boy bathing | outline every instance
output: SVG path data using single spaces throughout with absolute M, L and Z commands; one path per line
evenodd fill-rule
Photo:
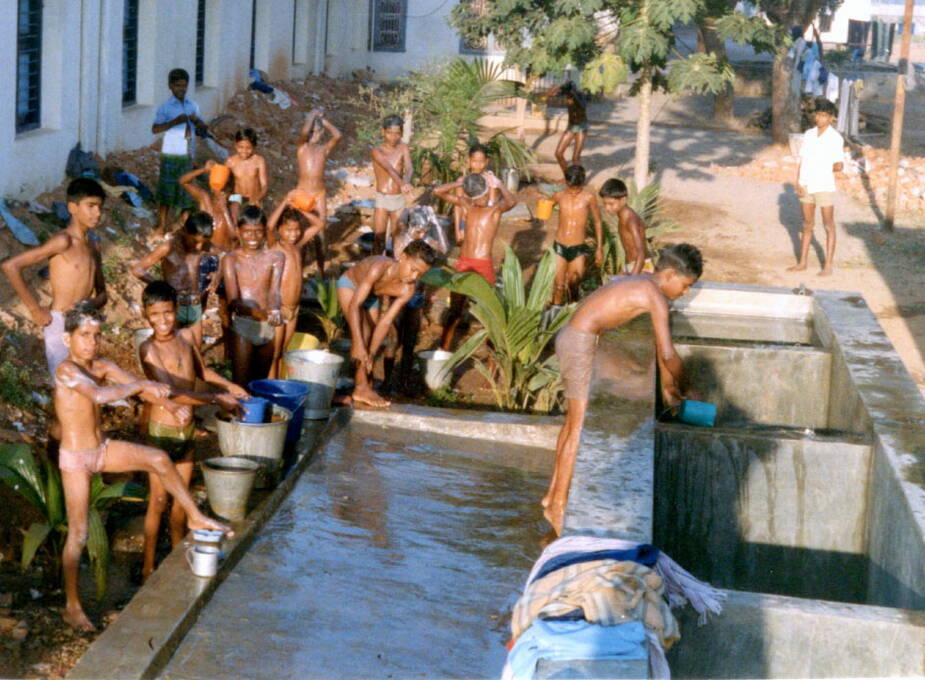
M 309 113 L 300 133 L 297 152 L 298 181 L 297 188 L 315 198 L 315 204 L 311 211 L 319 218 L 322 228 L 327 225 L 326 191 L 324 180 L 324 170 L 327 159 L 342 138 L 342 134 L 324 115 L 323 109 L 315 109 Z M 324 250 L 323 231 L 315 233 L 314 240 L 315 256 L 319 274 L 324 278 Z M 331 136 L 324 142 L 325 130 Z
M 642 219 L 628 204 L 628 191 L 624 182 L 617 178 L 611 178 L 605 182 L 599 192 L 605 210 L 608 214 L 616 216 L 618 220 L 618 233 L 625 255 L 624 274 L 634 275 L 654 271 L 653 265 L 649 257 L 645 232 L 645 225 Z
M 479 174 L 484 176 L 490 187 L 488 205 L 491 206 L 497 203 L 499 191 L 496 183 L 491 180 L 495 177 L 491 170 L 487 169 L 489 161 L 488 149 L 480 143 L 476 143 L 469 148 L 468 161 L 468 174 Z M 454 236 L 457 244 L 461 243 L 464 237 L 465 225 L 462 208 L 455 205 L 453 209 L 454 221 Z M 460 186 L 456 191 L 457 196 L 461 197 L 465 194 Z M 461 180 L 465 176 L 458 178 Z
M 149 402 L 165 401 L 171 394 L 171 387 L 161 383 L 138 379 L 111 362 L 97 357 L 101 335 L 101 316 L 92 306 L 78 306 L 68 311 L 65 317 L 64 341 L 70 353 L 58 367 L 55 376 L 55 410 L 62 429 L 59 464 L 64 492 L 68 523 L 68 531 L 62 559 L 65 584 L 66 606 L 63 612 L 64 621 L 79 630 L 87 631 L 95 629 L 82 608 L 78 593 L 78 568 L 88 532 L 88 508 L 91 477 L 98 472 L 126 472 L 143 471 L 158 477 L 162 486 L 186 512 L 190 529 L 213 529 L 232 535 L 227 527 L 205 516 L 199 509 L 167 454 L 159 449 L 106 438 L 101 431 L 100 406 L 136 395 Z
M 222 280 L 225 286 L 231 318 L 231 356 L 234 383 L 246 386 L 251 380 L 267 378 L 273 365 L 275 329 L 283 323 L 280 293 L 285 257 L 279 250 L 271 250 L 266 247 L 266 214 L 257 206 L 246 206 L 242 211 L 238 226 L 241 246 L 225 256 L 221 262 Z
M 439 198 L 462 208 L 464 221 L 466 225 L 455 270 L 460 273 L 471 271 L 483 276 L 492 286 L 495 282 L 495 272 L 491 257 L 493 245 L 502 214 L 515 207 L 516 201 L 504 185 L 493 175 L 487 178 L 483 175 L 469 174 L 464 179 L 438 187 L 433 191 Z M 441 339 L 441 349 L 449 351 L 452 345 L 456 329 L 461 319 L 466 303 L 466 296 L 453 293 L 449 312 Z M 500 191 L 502 199 L 494 205 L 488 205 L 490 185 Z M 465 196 L 456 196 L 457 187 L 462 187 Z
M 569 301 L 577 301 L 579 296 L 579 286 L 586 273 L 586 256 L 590 254 L 591 248 L 585 243 L 589 215 L 594 221 L 596 248 L 593 252 L 596 266 L 601 266 L 603 259 L 603 236 L 600 209 L 595 195 L 584 188 L 585 178 L 585 169 L 579 165 L 571 165 L 565 170 L 566 189 L 555 194 L 552 198 L 559 206 L 560 210 L 557 230 L 553 248 L 556 255 L 556 274 L 554 283 L 552 305 L 561 305 L 566 294 Z
M 813 235 L 816 206 L 820 208 L 826 236 L 825 261 L 819 273 L 822 277 L 833 273 L 836 236 L 834 217 L 834 196 L 836 189 L 834 173 L 842 171 L 844 154 L 844 139 L 831 125 L 836 115 L 835 104 L 820 97 L 816 103 L 815 118 L 816 127 L 805 131 L 800 151 L 800 159 L 795 186 L 801 205 L 803 220 L 803 227 L 799 262 L 787 271 L 802 271 L 807 269 L 809 250 Z
M 168 87 L 173 95 L 158 108 L 151 128 L 152 134 L 165 133 L 162 142 L 157 190 L 158 214 L 158 232 L 162 234 L 166 232 L 169 210 L 175 207 L 182 215 L 192 208 L 192 202 L 179 186 L 179 178 L 190 170 L 195 149 L 195 136 L 193 128 L 205 130 L 207 126 L 201 119 L 201 112 L 195 101 L 186 98 L 190 74 L 186 70 L 178 68 L 170 71 L 168 75 Z
M 213 233 L 211 239 L 212 244 L 221 251 L 228 251 L 235 247 L 238 235 L 235 227 L 236 221 L 233 220 L 229 209 L 227 187 L 227 183 L 220 187 L 213 186 L 210 181 L 210 191 L 205 190 L 194 180 L 199 176 L 210 171 L 216 165 L 214 161 L 208 160 L 202 168 L 193 170 L 183 175 L 180 179 L 180 184 L 186 192 L 195 199 L 200 210 L 212 216 L 213 222 Z
M 269 378 L 280 378 L 283 355 L 296 329 L 303 282 L 302 247 L 319 233 L 325 224 L 313 212 L 302 212 L 295 209 L 290 203 L 294 191 L 290 193 L 286 199 L 278 206 L 268 220 L 268 243 L 272 249 L 281 252 L 284 256 L 284 261 L 280 294 L 283 325 L 277 327 L 274 342 L 274 360 Z M 306 229 L 306 219 L 310 227 Z
M 79 302 L 87 299 L 94 308 L 101 309 L 107 301 L 99 248 L 89 237 L 90 231 L 96 228 L 101 218 L 105 194 L 101 186 L 94 180 L 87 178 L 76 178 L 67 187 L 67 205 L 71 218 L 67 227 L 47 240 L 44 244 L 25 251 L 5 261 L 2 268 L 15 292 L 28 310 L 35 324 L 43 329 L 46 359 L 50 375 L 54 377 L 56 368 L 69 354 L 64 338 L 64 313 Z M 23 268 L 48 260 L 52 300 L 49 308 L 42 307 L 33 293 L 28 289 L 22 274 Z
M 235 137 L 235 154 L 230 156 L 225 162 L 232 174 L 234 185 L 234 194 L 229 198 L 232 220 L 237 221 L 242 205 L 251 204 L 261 207 L 268 190 L 267 170 L 265 158 L 255 152 L 257 145 L 257 134 L 252 128 L 245 128 L 236 132 Z
M 565 97 L 568 115 L 567 129 L 563 133 L 556 148 L 555 156 L 564 175 L 569 165 L 580 165 L 583 147 L 589 125 L 587 120 L 586 103 L 584 96 L 571 80 L 560 86 L 555 86 L 547 92 L 545 96 L 553 96 L 560 95 Z M 574 145 L 570 163 L 566 159 L 566 153 L 570 145 Z
M 337 283 L 338 300 L 351 332 L 351 357 L 355 363 L 355 385 L 352 397 L 355 401 L 377 407 L 386 407 L 390 404 L 373 390 L 370 379 L 375 359 L 398 314 L 415 293 L 417 280 L 436 262 L 436 253 L 426 242 L 418 240 L 409 244 L 397 260 L 384 256 L 371 256 L 359 262 L 340 277 Z
M 213 219 L 208 213 L 197 211 L 188 216 L 182 230 L 174 233 L 133 266 L 132 274 L 149 285 L 157 280 L 147 271 L 160 262 L 164 280 L 173 287 L 176 293 L 178 307 L 175 311 L 177 324 L 181 328 L 189 328 L 196 348 L 202 346 L 203 292 L 200 288 L 200 264 L 213 232 Z
M 193 473 L 194 429 L 192 405 L 216 404 L 230 413 L 237 413 L 240 407 L 236 399 L 248 397 L 248 393 L 205 365 L 191 328 L 180 330 L 178 326 L 178 292 L 166 281 L 154 281 L 145 288 L 142 299 L 144 316 L 154 334 L 140 345 L 139 354 L 146 378 L 170 387 L 170 397 L 156 400 L 149 405 L 146 433 L 150 445 L 167 453 L 187 489 Z M 142 578 L 146 579 L 154 569 L 155 555 L 161 520 L 167 504 L 166 490 L 157 474 L 149 474 L 150 495 L 144 528 L 144 555 Z M 169 518 L 171 543 L 174 547 L 182 541 L 186 533 L 187 513 L 180 503 L 173 503 Z M 195 392 L 197 379 L 222 391 L 205 393 Z
M 683 366 L 671 340 L 668 302 L 684 295 L 702 274 L 702 258 L 698 249 L 688 244 L 678 244 L 663 250 L 654 273 L 621 278 L 598 289 L 580 303 L 570 321 L 557 335 L 555 343 L 567 403 L 565 422 L 558 437 L 555 463 L 549 489 L 542 501 L 545 516 L 557 533 L 561 534 L 564 515 L 582 428 L 589 397 L 595 349 L 600 334 L 627 323 L 641 314 L 649 313 L 652 321 L 663 401 L 670 406 L 679 404 L 685 384 Z
M 373 255 L 385 253 L 388 235 L 394 236 L 398 218 L 406 206 L 406 199 L 410 197 L 412 190 L 410 183 L 413 173 L 413 169 L 409 146 L 401 142 L 402 132 L 402 119 L 396 115 L 391 115 L 384 118 L 382 122 L 383 144 L 371 151 L 376 185 L 376 192 L 373 229 L 374 233 Z

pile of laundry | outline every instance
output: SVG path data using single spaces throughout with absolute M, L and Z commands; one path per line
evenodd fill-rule
M 532 680 L 539 661 L 648 660 L 650 678 L 671 678 L 664 652 L 680 639 L 679 627 L 670 609 L 689 603 L 700 614 L 700 623 L 705 623 L 709 613 L 720 614 L 725 594 L 695 578 L 665 554 L 652 546 L 618 539 L 583 536 L 565 536 L 551 543 L 536 562 L 512 614 L 510 650 L 502 678 L 506 680 Z

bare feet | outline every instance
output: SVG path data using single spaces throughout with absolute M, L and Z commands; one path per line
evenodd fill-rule
M 822 268 L 819 272 L 818 276 L 831 276 L 833 273 L 833 269 L 831 266 L 827 266 Z
M 561 535 L 563 518 L 563 509 L 557 505 L 544 508 L 544 516 L 550 524 L 557 535 Z
M 356 387 L 352 395 L 353 402 L 360 403 L 379 408 L 388 407 L 391 402 L 378 395 L 372 388 L 368 386 L 364 388 Z
M 74 606 L 68 606 L 62 609 L 62 617 L 65 622 L 77 630 L 83 632 L 89 632 L 97 630 L 94 624 L 90 621 L 81 607 L 79 603 Z
M 786 271 L 804 271 L 807 269 L 807 265 L 804 263 L 799 263 L 786 269 L 788 270 Z
M 234 533 L 231 528 L 221 523 L 206 516 L 200 512 L 195 516 L 190 516 L 187 525 L 190 530 L 201 529 L 208 529 L 222 532 L 228 538 L 234 537 Z

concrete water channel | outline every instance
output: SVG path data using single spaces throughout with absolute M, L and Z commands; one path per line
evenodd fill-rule
M 674 306 L 672 329 L 696 390 L 719 407 L 717 428 L 699 429 L 659 419 L 648 320 L 603 336 L 596 355 L 595 382 L 565 520 L 565 533 L 610 536 L 655 544 L 696 575 L 726 590 L 725 612 L 701 627 L 689 611 L 678 612 L 683 638 L 668 655 L 674 677 L 872 677 L 922 675 L 925 662 L 925 403 L 861 297 L 846 293 L 799 295 L 778 289 L 704 284 Z M 281 488 L 244 522 L 221 575 L 207 583 L 191 575 L 177 550 L 82 658 L 69 677 L 255 678 L 498 677 L 504 660 L 509 614 L 547 531 L 536 504 L 545 487 L 559 420 L 406 407 L 377 412 L 341 412 L 320 432 L 306 435 L 302 458 Z M 539 663 L 538 677 L 646 677 L 644 663 Z

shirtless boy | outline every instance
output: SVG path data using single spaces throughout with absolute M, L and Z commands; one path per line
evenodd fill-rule
M 388 235 L 394 236 L 397 220 L 406 206 L 406 198 L 410 198 L 412 190 L 410 183 L 413 173 L 413 169 L 409 146 L 401 142 L 402 132 L 402 119 L 396 115 L 391 115 L 384 118 L 382 124 L 383 144 L 371 151 L 376 185 L 376 192 L 373 229 L 374 237 L 373 254 L 380 254 L 385 252 Z
M 94 308 L 102 308 L 107 301 L 99 248 L 89 237 L 90 231 L 98 226 L 106 193 L 97 182 L 88 178 L 76 178 L 67 187 L 67 204 L 71 219 L 66 229 L 54 235 L 43 244 L 12 257 L 3 263 L 2 268 L 15 292 L 27 308 L 35 324 L 43 329 L 46 359 L 50 375 L 54 377 L 57 365 L 69 355 L 64 338 L 64 313 L 77 303 L 88 299 Z M 50 308 L 41 306 L 35 296 L 27 287 L 22 274 L 23 268 L 48 260 L 52 298 Z
M 594 253 L 595 265 L 600 266 L 603 260 L 603 235 L 600 210 L 596 195 L 584 188 L 585 170 L 581 165 L 571 165 L 565 170 L 566 189 L 555 194 L 552 198 L 560 207 L 558 226 L 553 247 L 556 257 L 556 272 L 553 291 L 552 304 L 561 305 L 566 294 L 569 301 L 577 301 L 579 296 L 579 286 L 585 275 L 586 269 L 586 255 L 590 254 L 590 249 L 585 242 L 589 216 L 594 220 L 596 247 Z
M 151 402 L 146 428 L 147 439 L 150 445 L 167 453 L 187 489 L 193 473 L 194 427 L 192 405 L 216 404 L 232 414 L 239 411 L 237 399 L 248 397 L 247 392 L 206 366 L 201 356 L 191 328 L 180 330 L 177 321 L 179 309 L 177 291 L 166 281 L 154 281 L 145 288 L 142 299 L 144 316 L 154 334 L 140 345 L 139 354 L 146 378 L 170 387 L 171 396 Z M 145 520 L 142 576 L 145 580 L 154 569 L 155 555 L 161 520 L 167 504 L 166 490 L 157 474 L 149 474 L 150 496 Z M 173 503 L 169 518 L 171 543 L 174 547 L 182 541 L 186 533 L 186 511 L 180 503 Z M 195 392 L 197 379 L 221 391 L 204 393 Z
M 397 260 L 384 256 L 371 256 L 359 262 L 340 277 L 337 283 L 338 300 L 351 332 L 351 357 L 355 363 L 355 385 L 352 397 L 355 401 L 378 407 L 388 406 L 390 402 L 379 396 L 372 388 L 370 377 L 376 356 L 399 313 L 416 291 L 416 282 L 436 261 L 436 253 L 426 242 L 418 240 L 409 244 Z
M 158 477 L 161 484 L 188 515 L 188 527 L 218 530 L 231 535 L 227 527 L 205 516 L 199 509 L 167 454 L 159 449 L 106 438 L 101 431 L 100 406 L 136 395 L 149 402 L 164 400 L 171 395 L 171 387 L 161 383 L 138 379 L 111 362 L 97 357 L 101 335 L 101 316 L 91 305 L 74 307 L 66 313 L 64 340 L 70 354 L 56 369 L 54 402 L 57 417 L 63 427 L 59 460 L 68 521 L 68 531 L 62 558 L 65 584 L 66 606 L 63 612 L 64 621 L 77 629 L 87 631 L 95 629 L 82 608 L 78 592 L 78 572 L 81 554 L 87 539 L 90 484 L 93 475 L 100 472 L 126 472 L 143 471 Z
M 284 262 L 280 294 L 283 325 L 277 327 L 274 342 L 274 360 L 269 378 L 280 378 L 283 355 L 296 329 L 303 282 L 302 247 L 321 231 L 325 224 L 312 212 L 297 211 L 290 203 L 293 191 L 289 195 L 276 209 L 270 217 L 268 223 L 268 243 L 272 249 L 282 252 L 285 258 Z M 306 229 L 306 219 L 310 227 Z
M 225 256 L 221 263 L 222 279 L 225 286 L 231 318 L 231 357 L 234 383 L 246 386 L 251 380 L 267 378 L 273 365 L 274 341 L 277 327 L 283 324 L 280 293 L 285 257 L 279 250 L 271 250 L 266 247 L 267 218 L 264 212 L 256 206 L 245 206 L 237 225 L 241 246 Z
M 627 201 L 628 193 L 626 185 L 621 179 L 611 178 L 605 182 L 599 192 L 605 211 L 609 214 L 616 216 L 618 220 L 618 233 L 625 255 L 624 273 L 631 275 L 654 271 L 652 263 L 649 258 L 645 233 L 645 225 L 641 217 L 629 206 Z
M 460 273 L 470 271 L 481 275 L 493 286 L 496 280 L 494 266 L 491 258 L 493 245 L 502 214 L 516 206 L 516 201 L 504 185 L 494 176 L 487 177 L 483 175 L 470 174 L 461 180 L 438 187 L 433 191 L 439 198 L 462 208 L 466 228 L 462 239 L 460 255 L 457 260 L 456 271 Z M 452 345 L 456 328 L 462 316 L 467 298 L 460 294 L 452 293 L 449 312 L 441 339 L 441 349 L 449 351 Z M 503 197 L 494 205 L 488 205 L 490 188 L 497 188 Z M 465 194 L 461 197 L 456 195 L 456 189 L 461 186 Z
M 199 210 L 207 213 L 213 217 L 213 233 L 210 242 L 221 251 L 229 251 L 235 247 L 238 234 L 229 209 L 227 185 L 219 188 L 210 186 L 210 192 L 204 189 L 194 180 L 199 176 L 210 171 L 216 163 L 209 159 L 202 168 L 193 170 L 183 175 L 180 179 L 181 186 L 197 201 Z
M 176 320 L 179 328 L 189 328 L 195 347 L 201 348 L 203 332 L 202 322 L 203 316 L 202 293 L 200 286 L 200 262 L 213 232 L 213 218 L 207 213 L 198 210 L 187 218 L 183 228 L 170 236 L 132 267 L 132 275 L 149 284 L 156 280 L 147 270 L 160 263 L 164 280 L 174 288 L 177 297 Z
M 243 204 L 251 204 L 261 207 L 268 190 L 267 170 L 265 158 L 255 152 L 257 145 L 257 134 L 252 128 L 244 128 L 235 133 L 235 154 L 230 156 L 225 162 L 232 174 L 234 185 L 234 194 L 229 198 L 231 215 L 232 219 L 236 222 Z
M 549 489 L 542 502 L 544 514 L 556 532 L 560 534 L 589 395 L 596 344 L 601 333 L 625 324 L 644 313 L 650 314 L 654 331 L 656 350 L 663 400 L 669 406 L 679 404 L 685 384 L 683 366 L 671 340 L 668 302 L 684 295 L 702 274 L 702 258 L 698 249 L 688 244 L 678 244 L 663 250 L 654 273 L 621 278 L 598 289 L 580 303 L 570 321 L 556 336 L 555 346 L 567 402 L 565 422 L 558 436 L 554 468 Z
M 488 206 L 494 205 L 497 201 L 499 192 L 497 188 L 497 184 L 489 179 L 495 177 L 491 170 L 487 170 L 489 160 L 487 147 L 477 142 L 469 148 L 468 159 L 468 174 L 479 174 L 485 176 L 490 188 Z M 465 222 L 463 218 L 463 209 L 459 206 L 454 206 L 453 210 L 454 220 L 454 236 L 457 243 L 461 243 L 463 239 L 465 230 Z M 464 193 L 461 187 L 456 191 L 457 196 L 463 197 Z
M 580 165 L 582 152 L 588 128 L 588 124 L 585 97 L 571 80 L 560 86 L 555 86 L 546 93 L 547 97 L 559 95 L 565 97 L 568 115 L 567 129 L 563 133 L 558 143 L 555 154 L 558 163 L 564 174 L 569 165 Z M 574 145 L 570 164 L 566 159 L 566 153 L 570 145 Z
M 297 152 L 298 178 L 297 188 L 314 197 L 315 205 L 312 211 L 319 219 L 323 228 L 326 224 L 327 215 L 326 198 L 326 190 L 324 182 L 324 169 L 327 158 L 342 138 L 342 134 L 324 115 L 322 109 L 315 109 L 309 113 L 300 133 Z M 324 245 L 323 232 L 315 232 L 312 241 L 314 245 L 316 262 L 320 275 L 324 278 Z M 329 138 L 324 142 L 324 131 L 329 133 Z

